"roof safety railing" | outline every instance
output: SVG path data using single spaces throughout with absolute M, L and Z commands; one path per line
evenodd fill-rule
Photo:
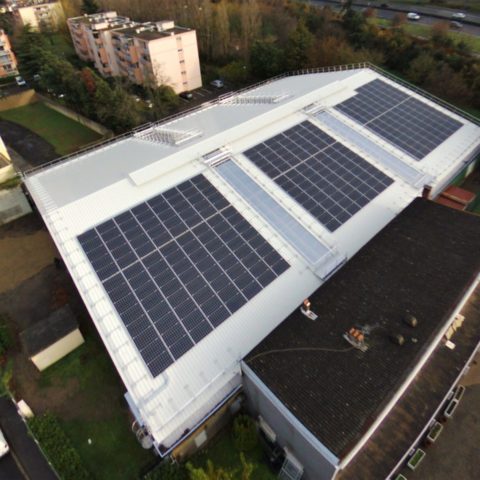
M 387 71 L 368 62 L 359 62 L 350 64 L 302 69 L 284 73 L 263 81 L 248 86 L 242 89 L 227 93 L 218 97 L 214 100 L 207 102 L 195 107 L 178 112 L 157 122 L 152 122 L 144 124 L 128 132 L 88 146 L 73 153 L 53 160 L 45 164 L 23 171 L 22 176 L 24 177 L 57 164 L 76 158 L 89 152 L 100 148 L 109 146 L 124 139 L 133 137 L 135 134 L 154 127 L 160 126 L 164 127 L 178 118 L 193 114 L 201 111 L 207 108 L 224 103 L 229 98 L 260 88 L 278 80 L 292 76 L 345 71 L 351 70 L 370 69 L 402 85 L 458 115 L 479 126 L 480 126 L 480 120 L 468 113 L 463 111 L 451 104 L 417 87 Z

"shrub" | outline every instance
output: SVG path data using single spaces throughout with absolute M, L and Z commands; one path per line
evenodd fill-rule
M 250 451 L 256 447 L 258 443 L 257 431 L 255 421 L 250 416 L 242 414 L 244 415 L 239 415 L 234 419 L 232 431 L 233 441 L 237 449 L 243 452 Z
M 180 464 L 175 464 L 168 462 L 164 462 L 144 476 L 144 480 L 188 480 L 187 472 L 184 466 Z
M 79 455 L 72 445 L 69 439 L 61 427 L 57 418 L 52 413 L 47 413 L 41 416 L 35 417 L 27 421 L 34 436 L 38 441 L 44 453 L 57 472 L 59 476 L 63 480 L 88 480 L 92 478 L 83 465 Z
M 12 344 L 12 338 L 9 330 L 4 319 L 4 315 L 0 315 L 0 356 L 3 355 Z
M 11 383 L 13 375 L 13 360 L 8 360 L 4 365 L 0 365 L 0 396 L 7 396 L 11 391 Z

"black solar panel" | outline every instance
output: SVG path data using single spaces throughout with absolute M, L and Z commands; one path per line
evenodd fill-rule
M 309 122 L 304 122 L 248 150 L 243 153 L 301 205 L 331 231 L 335 230 L 391 184 L 394 181 L 366 161 Z
M 339 104 L 335 108 L 352 118 L 392 144 L 409 154 L 417 160 L 421 160 L 460 128 L 463 124 L 421 101 L 408 95 L 381 80 L 377 79 L 358 88 L 355 96 Z
M 200 175 L 125 212 L 77 237 L 86 254 L 154 378 L 268 285 L 290 266 L 285 261 L 203 176 Z

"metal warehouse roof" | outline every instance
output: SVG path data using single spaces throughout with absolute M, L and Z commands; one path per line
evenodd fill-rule
M 25 182 L 38 207 L 137 409 L 139 415 L 154 437 L 156 444 L 166 451 L 187 431 L 192 429 L 231 392 L 240 385 L 240 360 L 265 337 L 346 260 L 351 257 L 420 193 L 424 182 L 429 182 L 435 193 L 470 161 L 480 146 L 480 128 L 469 120 L 409 90 L 370 68 L 363 66 L 359 68 L 295 75 L 274 80 L 218 100 L 165 122 L 149 126 L 107 144 L 25 175 Z M 199 174 L 203 175 L 288 263 L 291 267 L 154 379 L 149 372 L 112 302 L 77 239 L 79 235 Z M 347 148 L 363 169 L 376 172 L 377 177 L 387 179 L 367 204 L 334 230 L 327 228 L 249 158 L 248 151 L 281 133 L 304 123 L 322 130 L 334 144 L 339 156 Z M 459 129 L 419 161 L 332 107 L 357 95 L 356 89 L 378 79 L 430 107 L 458 125 Z M 263 210 L 247 197 L 248 191 L 228 179 L 217 166 L 228 160 L 238 168 L 254 182 L 250 186 L 263 203 Z M 323 245 L 321 269 L 312 264 L 313 254 L 304 254 L 284 225 L 302 232 L 305 245 Z M 347 171 L 343 183 L 350 178 Z

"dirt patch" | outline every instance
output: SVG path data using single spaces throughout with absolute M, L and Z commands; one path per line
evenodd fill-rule
M 53 146 L 41 137 L 30 130 L 16 123 L 0 119 L 0 129 L 4 142 L 11 147 L 17 152 L 33 167 L 38 166 L 55 159 L 59 156 L 56 152 Z
M 18 352 L 14 357 L 13 384 L 10 386 L 15 393 L 17 400 L 24 399 L 27 403 L 36 413 L 48 411 L 67 411 L 72 407 L 71 398 L 79 389 L 79 382 L 74 378 L 70 379 L 65 383 L 61 385 L 53 385 L 47 388 L 39 389 L 38 386 L 41 374 L 27 357 L 22 352 Z
M 0 277 L 0 293 L 4 293 L 18 286 L 26 280 L 35 275 L 52 262 L 56 254 L 54 246 L 47 232 L 41 230 L 26 236 L 8 237 L 0 238 L 0 252 L 9 252 L 0 256 L 0 271 L 2 274 Z

